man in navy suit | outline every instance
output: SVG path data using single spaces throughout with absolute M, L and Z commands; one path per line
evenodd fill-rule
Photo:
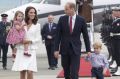
M 80 64 L 81 49 L 81 45 L 80 36 L 82 32 L 85 43 L 86 48 L 86 52 L 89 54 L 91 50 L 90 49 L 90 44 L 87 28 L 86 22 L 85 22 L 84 18 L 78 15 L 76 15 L 75 10 L 76 9 L 75 6 L 77 6 L 73 3 L 70 2 L 65 5 L 65 11 L 66 15 L 60 17 L 57 28 L 58 28 L 58 32 L 57 30 L 58 35 L 55 41 L 55 50 L 54 54 L 57 59 L 59 55 L 59 53 L 61 54 L 62 66 L 64 70 L 64 73 L 65 79 L 78 79 L 78 75 Z M 59 50 L 60 48 L 60 52 Z
M 48 23 L 46 23 L 43 27 L 42 31 L 41 32 L 42 36 L 42 40 L 45 40 L 45 44 L 47 52 L 48 60 L 49 68 L 47 69 L 55 70 L 55 68 L 57 68 L 58 61 L 57 60 L 54 56 L 54 47 L 55 41 L 54 41 L 56 36 L 57 24 L 53 22 L 54 18 L 54 16 L 53 15 L 49 15 L 48 18 Z
M 6 43 L 6 39 L 8 31 L 10 27 L 10 23 L 8 22 L 7 21 L 7 16 L 9 15 L 5 14 L 2 14 L 1 17 L 2 17 L 2 21 L 0 23 L 0 47 L 2 51 L 2 57 L 3 69 L 5 69 L 6 71 L 7 67 L 6 69 L 7 65 L 7 56 L 8 48 L 8 44 Z

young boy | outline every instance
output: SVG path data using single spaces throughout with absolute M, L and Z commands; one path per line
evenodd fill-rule
M 90 61 L 92 66 L 91 72 L 92 78 L 93 79 L 94 79 L 94 77 L 98 79 L 104 79 L 104 75 L 106 72 L 109 66 L 107 59 L 102 53 L 101 55 L 102 44 L 98 42 L 96 42 L 96 44 L 95 42 L 93 46 L 94 48 L 94 53 L 88 54 L 85 58 L 86 61 Z

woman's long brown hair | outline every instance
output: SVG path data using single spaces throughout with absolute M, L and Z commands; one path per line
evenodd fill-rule
M 38 20 L 37 13 L 36 9 L 34 7 L 30 6 L 26 8 L 25 13 L 25 21 L 28 25 L 30 23 L 28 22 L 29 20 L 28 12 L 32 9 L 36 10 L 35 11 L 35 17 L 32 21 L 33 24 L 36 24 Z

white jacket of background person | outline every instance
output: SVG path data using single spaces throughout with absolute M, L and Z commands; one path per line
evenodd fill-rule
M 28 40 L 32 41 L 32 44 L 29 44 L 28 49 L 33 50 L 31 49 L 35 50 L 33 49 L 38 49 L 38 44 L 41 39 L 40 38 L 40 24 L 38 22 L 35 26 L 33 23 L 29 29 L 28 30 L 26 25 L 25 27 L 25 30 L 26 34 L 25 35 L 25 39 Z M 17 49 L 24 49 L 24 48 L 23 44 L 19 44 L 15 47 L 17 47 Z

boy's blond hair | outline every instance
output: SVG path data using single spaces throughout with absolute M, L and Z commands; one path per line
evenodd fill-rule
M 98 48 L 102 49 L 102 44 L 100 42 L 96 42 L 93 44 L 93 48 Z

